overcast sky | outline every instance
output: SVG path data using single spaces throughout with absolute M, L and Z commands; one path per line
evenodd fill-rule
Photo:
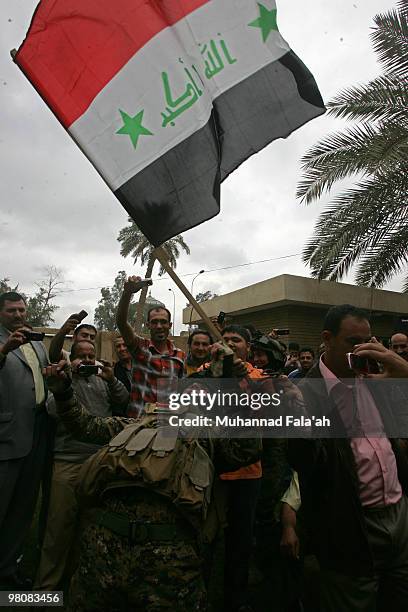
M 128 223 L 125 211 L 10 58 L 9 51 L 22 43 L 37 0 L 0 0 L 0 149 L 1 186 L 0 226 L 0 278 L 8 277 L 28 294 L 33 290 L 33 283 L 41 277 L 41 268 L 53 264 L 64 270 L 67 291 L 58 297 L 57 326 L 70 314 L 84 308 L 91 314 L 100 297 L 100 287 L 111 285 L 118 270 L 126 270 L 128 274 L 141 273 L 129 258 L 123 259 L 119 254 L 118 230 Z M 310 275 L 299 256 L 325 201 L 305 207 L 295 200 L 296 184 L 300 177 L 299 159 L 307 149 L 330 131 L 341 127 L 342 123 L 323 116 L 302 127 L 287 139 L 275 142 L 243 164 L 222 186 L 221 215 L 184 234 L 192 255 L 180 257 L 177 270 L 190 289 L 193 274 L 201 269 L 210 270 L 251 262 L 297 254 L 293 257 L 221 271 L 206 272 L 195 279 L 194 292 L 209 290 L 222 294 L 283 273 Z M 278 17 L 281 34 L 313 73 L 326 102 L 343 87 L 366 82 L 380 72 L 368 37 L 375 13 L 388 11 L 396 3 L 388 0 L 278 0 Z M 173 309 L 172 287 L 176 296 L 176 330 L 180 330 L 181 310 L 187 300 L 169 278 L 154 283 L 152 294 Z M 397 279 L 386 288 L 399 290 L 401 282 Z

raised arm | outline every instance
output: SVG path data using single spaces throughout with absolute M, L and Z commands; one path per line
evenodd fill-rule
M 51 341 L 49 349 L 49 357 L 51 363 L 56 363 L 61 360 L 62 356 L 62 351 L 64 342 L 66 335 L 72 334 L 75 329 L 79 324 L 81 318 L 76 318 L 75 314 L 69 317 L 55 335 Z
M 139 344 L 140 338 L 133 329 L 128 320 L 128 315 L 129 307 L 133 294 L 134 294 L 141 290 L 145 283 L 139 276 L 130 276 L 124 285 L 123 292 L 118 305 L 116 319 L 117 325 L 124 340 L 128 348 L 137 348 Z

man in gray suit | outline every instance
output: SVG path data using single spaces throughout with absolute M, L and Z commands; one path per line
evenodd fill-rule
M 42 369 L 48 362 L 47 353 L 42 342 L 30 342 L 25 335 L 23 328 L 26 321 L 26 305 L 23 297 L 14 291 L 0 294 L 0 507 L 0 589 L 27 588 L 28 584 L 17 572 L 17 561 L 22 552 L 23 545 L 33 516 L 40 483 L 44 467 L 47 447 L 48 417 L 45 408 L 46 391 L 42 375 Z

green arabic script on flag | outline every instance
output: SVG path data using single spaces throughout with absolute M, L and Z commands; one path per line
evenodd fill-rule
M 286 137 L 305 123 L 325 112 L 324 105 L 313 76 L 283 38 L 278 28 L 275 0 L 159 0 L 145 0 L 139 4 L 131 0 L 99 0 L 91 3 L 80 0 L 41 0 L 25 40 L 18 51 L 15 60 L 152 244 L 156 245 L 220 213 L 220 183 L 244 161 L 276 139 Z

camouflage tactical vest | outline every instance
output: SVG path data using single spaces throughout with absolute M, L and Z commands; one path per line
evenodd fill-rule
M 86 503 L 96 503 L 107 490 L 135 486 L 148 489 L 166 498 L 180 509 L 197 526 L 202 524 L 206 517 L 213 482 L 214 470 L 212 460 L 207 452 L 198 439 L 180 437 L 178 428 L 167 425 L 166 420 L 153 413 L 147 414 L 135 423 L 129 424 L 104 447 L 86 461 L 80 471 L 78 494 Z

